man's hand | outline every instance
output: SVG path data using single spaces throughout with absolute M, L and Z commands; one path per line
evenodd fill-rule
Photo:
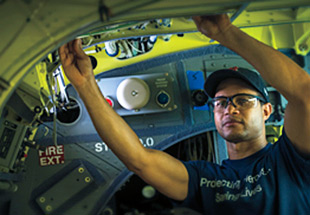
M 67 77 L 73 85 L 77 88 L 81 87 L 90 82 L 94 81 L 94 77 L 93 73 L 92 66 L 90 59 L 84 52 L 82 49 L 81 45 L 81 41 L 80 39 L 76 39 L 64 45 L 59 48 L 59 54 L 62 65 L 65 73 Z
M 218 36 L 226 32 L 232 25 L 229 18 L 227 14 L 219 14 L 221 15 L 205 16 L 196 16 L 192 17 L 196 25 L 198 30 L 205 35 L 210 38 L 216 40 Z

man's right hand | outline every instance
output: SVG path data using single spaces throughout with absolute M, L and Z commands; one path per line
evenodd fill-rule
M 64 45 L 59 48 L 59 54 L 62 65 L 65 73 L 70 82 L 78 89 L 79 88 L 85 86 L 89 83 L 95 81 L 93 73 L 92 66 L 90 59 L 84 52 L 81 45 L 81 41 L 80 39 L 76 39 Z

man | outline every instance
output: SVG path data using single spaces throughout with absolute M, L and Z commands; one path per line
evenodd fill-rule
M 227 14 L 209 17 L 193 17 L 198 28 L 202 33 L 234 51 L 248 61 L 260 73 L 263 78 L 280 92 L 288 101 L 285 118 L 283 135 L 278 143 L 273 145 L 267 144 L 265 136 L 265 120 L 271 115 L 271 106 L 268 102 L 268 96 L 260 82 L 255 83 L 249 76 L 256 75 L 247 70 L 229 71 L 224 78 L 217 72 L 206 81 L 205 87 L 207 92 L 213 99 L 215 124 L 218 131 L 226 141 L 229 157 L 221 166 L 207 162 L 192 162 L 184 163 L 161 151 L 145 148 L 141 145 L 137 136 L 121 117 L 117 115 L 104 99 L 96 83 L 89 58 L 82 51 L 79 40 L 68 43 L 59 49 L 60 56 L 65 73 L 81 97 L 91 117 L 97 131 L 103 140 L 125 165 L 144 180 L 166 196 L 179 201 L 206 214 L 308 214 L 310 210 L 310 143 L 310 79 L 309 75 L 291 60 L 279 52 L 255 40 L 231 24 Z M 246 74 L 246 78 L 241 74 Z

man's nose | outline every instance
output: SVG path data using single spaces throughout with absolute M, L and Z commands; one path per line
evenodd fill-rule
M 234 114 L 238 112 L 238 110 L 235 106 L 231 101 L 229 101 L 226 106 L 225 109 L 225 114 Z

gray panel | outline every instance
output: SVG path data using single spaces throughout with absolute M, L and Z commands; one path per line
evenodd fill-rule
M 68 155 L 66 155 L 72 159 L 75 158 L 83 158 L 88 161 L 92 163 L 104 176 L 107 179 L 112 180 L 118 176 L 125 168 L 124 164 L 114 155 L 110 149 L 108 149 L 106 145 L 102 142 L 88 142 L 90 143 L 85 143 L 73 145 L 69 145 L 68 147 L 71 151 L 72 148 L 75 152 Z
M 81 165 L 62 178 L 62 180 L 55 184 L 43 193 L 36 198 L 37 203 L 44 212 L 52 214 L 56 211 L 72 198 L 79 194 L 81 195 L 81 191 L 89 187 L 93 183 L 94 179 L 85 166 Z
M 120 116 L 143 114 L 156 113 L 160 112 L 171 111 L 177 108 L 174 101 L 173 82 L 175 81 L 173 77 L 168 73 L 163 73 L 140 75 L 126 76 L 122 77 L 108 78 L 103 78 L 98 81 L 99 88 L 102 90 L 103 95 L 111 97 L 114 101 L 114 109 Z M 120 83 L 129 78 L 137 78 L 145 81 L 149 87 L 151 95 L 149 101 L 143 108 L 135 110 L 127 110 L 123 108 L 117 101 L 116 91 Z M 164 107 L 160 106 L 157 101 L 157 95 L 161 92 L 166 92 L 170 98 L 170 102 Z

